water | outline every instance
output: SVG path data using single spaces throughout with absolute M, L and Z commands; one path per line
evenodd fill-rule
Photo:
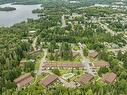
M 15 7 L 16 9 L 17 10 L 7 12 L 5 11 L 0 11 L 0 26 L 6 26 L 4 27 L 9 26 L 11 26 L 17 23 L 19 23 L 23 21 L 25 21 L 29 18 L 37 19 L 38 18 L 37 14 L 32 14 L 32 10 L 39 8 L 41 8 L 41 4 L 33 5 L 16 5 L 6 4 L 2 4 L 4 5 L 0 5 L 0 7 Z

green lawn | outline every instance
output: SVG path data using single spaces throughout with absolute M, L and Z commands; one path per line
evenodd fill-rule
M 72 78 L 72 77 L 76 74 L 72 73 L 69 73 L 65 74 L 61 77 L 64 78 L 65 80 L 68 79 Z

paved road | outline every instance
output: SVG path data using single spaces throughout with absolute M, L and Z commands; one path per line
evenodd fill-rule
M 62 27 L 66 27 L 65 16 L 64 15 L 61 17 Z
M 36 44 L 38 37 L 36 37 L 33 42 L 32 45 L 35 52 L 36 50 Z
M 81 43 L 79 43 L 80 51 L 80 52 L 82 59 L 82 64 L 84 65 L 84 69 L 85 69 L 88 71 L 86 72 L 94 76 L 95 75 L 93 71 L 91 66 L 89 65 L 90 61 L 84 57 L 83 51 L 83 47 Z
M 116 49 L 109 49 L 108 51 L 118 52 L 119 51 L 127 51 L 127 44 L 125 47 Z
M 42 69 L 43 65 L 45 65 L 47 53 L 47 49 L 44 49 L 44 55 L 40 62 L 39 71 L 38 69 L 37 75 L 40 75 L 43 71 L 43 67 Z
M 100 24 L 102 28 L 106 29 L 106 32 L 108 32 L 112 34 L 113 36 L 116 35 L 117 35 L 117 33 L 108 28 L 107 25 L 103 24 L 100 22 L 98 23 Z
M 111 33 L 113 36 L 119 34 L 115 32 L 114 31 L 107 27 L 107 25 L 103 24 L 100 22 L 99 23 L 103 28 L 107 30 L 107 32 Z M 127 51 L 127 44 L 125 47 L 117 49 L 110 49 L 107 51 L 111 51 L 116 52 L 120 50 L 123 51 Z M 126 35 L 123 36 L 126 38 Z
M 117 33 L 109 28 L 107 25 L 103 24 L 99 21 L 98 21 L 101 26 L 102 27 L 108 31 L 105 32 L 108 32 L 112 34 L 114 37 L 114 35 L 123 34 L 126 39 L 127 37 L 124 33 L 120 32 Z
M 42 70 L 42 66 L 45 64 L 43 63 L 47 61 L 45 59 L 47 55 L 47 49 L 44 49 L 44 55 L 42 59 L 41 60 L 39 68 L 35 77 L 35 79 L 33 83 L 28 86 L 28 89 L 32 84 L 33 86 L 36 82 L 39 74 L 40 76 L 41 74 L 43 71 Z
M 74 26 L 71 21 L 70 23 L 72 27 L 73 32 L 74 30 Z

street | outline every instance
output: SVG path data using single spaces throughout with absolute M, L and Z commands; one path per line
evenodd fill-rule
M 39 37 L 36 37 L 33 42 L 32 45 L 35 52 L 36 50 L 36 46 L 37 38 Z
M 66 24 L 64 14 L 61 18 L 62 27 L 66 27 Z
M 80 50 L 80 54 L 82 58 L 82 63 L 84 66 L 84 71 L 86 68 L 87 72 L 88 73 L 94 76 L 94 73 L 90 65 L 89 66 L 90 61 L 84 57 L 83 51 L 83 47 L 81 43 L 79 43 Z
M 47 50 L 48 49 L 43 49 L 44 51 L 44 55 L 40 62 L 39 71 L 38 69 L 37 75 L 39 75 L 44 71 L 42 69 L 44 68 L 42 68 L 45 62 L 46 62 Z

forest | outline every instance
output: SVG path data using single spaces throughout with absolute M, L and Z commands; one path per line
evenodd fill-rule
M 116 56 L 115 53 L 107 51 L 107 47 L 103 43 L 107 42 L 108 43 L 112 43 L 117 45 L 120 47 L 126 46 L 127 42 L 123 38 L 124 34 L 120 34 L 112 36 L 111 33 L 105 33 L 106 30 L 101 27 L 98 22 L 94 23 L 90 21 L 93 16 L 99 18 L 97 17 L 101 17 L 110 16 L 111 14 L 115 14 L 119 13 L 107 8 L 87 8 L 80 11 L 78 8 L 85 5 L 85 2 L 91 2 L 89 4 L 93 4 L 96 2 L 103 2 L 110 3 L 115 0 L 86 0 L 84 3 L 84 0 L 80 0 L 83 4 L 72 5 L 63 1 L 57 0 L 58 1 L 43 2 L 44 9 L 38 9 L 33 11 L 34 13 L 38 13 L 39 18 L 35 20 L 29 18 L 26 23 L 25 21 L 14 25 L 10 27 L 0 27 L 0 69 L 1 67 L 0 74 L 0 92 L 4 95 L 10 95 L 10 93 L 14 95 L 41 95 L 39 94 L 48 95 L 57 95 L 59 92 L 59 95 L 126 95 L 127 93 L 127 52 L 122 53 L 120 50 Z M 33 51 L 32 43 L 34 37 L 38 37 L 36 45 L 41 48 L 47 48 L 49 53 L 48 58 L 49 60 L 58 61 L 62 60 L 67 61 L 73 61 L 72 54 L 72 45 L 76 45 L 79 43 L 87 45 L 84 50 L 85 54 L 90 50 L 96 50 L 99 54 L 98 58 L 109 62 L 110 66 L 108 70 L 105 68 L 99 69 L 98 76 L 109 71 L 116 73 L 117 79 L 115 83 L 111 84 L 105 84 L 99 81 L 93 81 L 88 84 L 75 89 L 67 88 L 60 85 L 56 85 L 48 89 L 45 89 L 37 84 L 32 87 L 22 89 L 15 94 L 16 90 L 16 84 L 12 81 L 23 73 L 30 72 L 34 78 L 35 74 L 34 75 L 35 65 L 30 62 L 25 65 L 24 67 L 20 67 L 20 61 L 25 58 L 30 59 L 32 58 L 36 60 L 36 55 L 33 57 L 27 53 Z M 72 15 L 72 13 L 76 13 L 83 14 L 85 11 L 85 17 L 87 18 L 82 17 L 70 19 L 66 15 L 66 22 L 72 22 L 73 26 L 69 23 L 67 23 L 67 27 L 61 29 L 61 15 L 66 14 Z M 22 3 L 33 2 L 30 4 L 36 3 L 40 3 L 40 0 L 12 0 L 13 1 L 7 0 L 0 0 L 1 3 L 14 2 L 18 1 Z M 38 31 L 32 37 L 28 32 L 34 29 Z M 22 39 L 28 39 L 28 41 L 22 41 Z M 119 23 L 114 23 L 118 26 L 119 26 Z M 107 15 L 103 15 L 104 12 Z M 76 21 L 79 24 L 75 24 Z M 124 64 L 120 64 L 121 61 Z M 59 50 L 56 52 L 54 51 Z M 112 27 L 114 26 L 109 26 Z

